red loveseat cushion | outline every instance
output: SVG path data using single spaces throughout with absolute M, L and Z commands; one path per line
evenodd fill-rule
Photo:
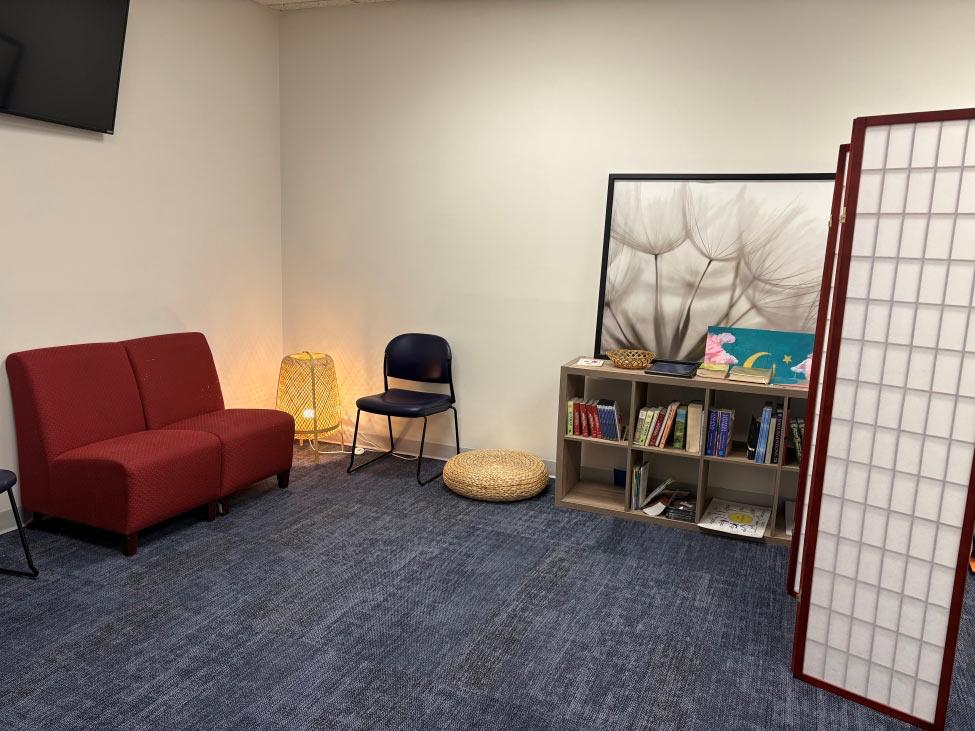
M 166 430 L 190 430 L 210 433 L 221 441 L 223 457 L 221 479 L 221 495 L 227 495 L 268 476 L 291 470 L 293 455 L 294 421 L 290 415 L 281 411 L 265 409 L 224 409 L 185 419 L 168 425 Z
M 146 429 L 138 388 L 125 349 L 118 343 L 95 343 L 38 349 L 10 354 L 6 360 L 15 418 L 23 501 L 25 509 L 61 515 L 49 502 L 50 483 L 49 462 L 61 454 L 79 446 Z
M 135 432 L 68 450 L 51 462 L 52 493 L 57 493 L 62 517 L 123 534 L 129 534 L 218 498 L 221 463 L 221 441 L 210 433 L 169 430 Z
M 224 402 L 218 376 L 208 343 L 203 333 L 191 332 L 160 335 L 124 341 L 120 344 L 126 350 L 137 383 L 148 429 L 157 429 L 183 419 L 223 409 Z

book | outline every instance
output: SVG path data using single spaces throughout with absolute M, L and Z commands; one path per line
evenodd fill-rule
M 687 406 L 682 405 L 677 410 L 675 417 L 673 448 L 683 450 L 685 445 L 685 439 L 687 416 Z
M 767 404 L 763 409 L 760 421 L 760 429 L 757 437 L 756 452 L 754 460 L 757 463 L 765 463 L 765 446 L 767 442 L 768 432 L 771 418 L 772 410 L 771 404 Z
M 721 409 L 719 412 L 719 421 L 718 434 L 715 447 L 716 455 L 720 457 L 727 457 L 730 450 L 732 428 L 734 412 L 727 409 Z
M 618 441 L 618 433 L 615 422 L 615 402 L 604 399 L 598 399 L 596 404 L 600 435 L 604 439 Z
M 650 443 L 650 435 L 653 431 L 653 428 L 660 416 L 660 408 L 655 405 L 647 416 L 647 422 L 643 427 L 643 433 L 640 438 L 640 444 L 645 447 Z
M 696 499 L 692 494 L 685 497 L 675 497 L 671 499 L 664 512 L 664 517 L 675 520 L 691 523 L 695 522 L 696 516 Z
M 674 401 L 669 404 L 666 411 L 663 428 L 657 442 L 656 446 L 661 447 L 665 447 L 673 427 L 677 409 L 680 405 L 678 401 Z
M 642 407 L 638 413 L 638 417 L 634 429 L 634 442 L 639 444 L 639 438 L 642 433 L 644 421 L 646 420 L 649 407 Z
M 597 405 L 595 400 L 591 400 L 587 402 L 588 415 L 590 422 L 590 428 L 591 436 L 602 439 L 603 437 L 598 417 Z
M 729 367 L 727 364 L 707 363 L 702 363 L 698 368 L 696 373 L 697 377 L 716 379 L 725 379 L 728 374 Z
M 693 401 L 688 404 L 687 409 L 686 452 L 700 454 L 701 444 L 701 432 L 703 404 L 697 401 Z
M 568 435 L 573 435 L 573 405 L 574 399 L 569 399 L 567 402 L 567 411 L 566 432 L 564 432 Z
M 780 453 L 782 442 L 783 427 L 784 425 L 783 412 L 780 408 L 776 413 L 776 427 L 773 438 L 771 464 L 779 464 Z
M 719 424 L 719 415 L 717 409 L 709 409 L 708 420 L 707 438 L 705 448 L 705 456 L 716 456 L 715 449 Z
M 648 440 L 647 446 L 656 446 L 666 418 L 666 411 L 661 407 L 658 411 L 657 416 Z
M 685 496 L 690 494 L 685 486 L 678 485 L 674 478 L 667 478 L 658 484 L 645 498 L 641 507 L 646 514 L 653 516 L 661 515 L 665 510 L 673 497 L 678 494 Z
M 769 427 L 767 434 L 767 438 L 765 446 L 764 459 L 764 464 L 772 464 L 772 459 L 774 442 L 777 426 L 777 419 L 775 413 L 773 413 L 770 418 Z
M 775 366 L 768 368 L 764 368 L 732 366 L 729 372 L 728 379 L 732 381 L 762 384 L 765 385 L 769 384 L 774 376 Z
M 760 421 L 755 416 L 751 416 L 749 428 L 746 440 L 746 459 L 755 461 L 756 455 L 756 449 L 758 440 L 758 436 L 760 428 Z
M 785 531 L 786 535 L 791 537 L 793 535 L 795 518 L 795 501 L 786 500 L 784 505 L 785 517 Z
M 716 499 L 712 499 L 708 505 L 701 520 L 697 525 L 703 529 L 715 531 L 747 538 L 759 539 L 763 537 L 772 511 L 765 507 Z
M 791 417 L 791 427 L 792 439 L 796 454 L 796 460 L 801 466 L 802 460 L 802 444 L 804 437 L 804 432 L 802 420 L 797 417 Z

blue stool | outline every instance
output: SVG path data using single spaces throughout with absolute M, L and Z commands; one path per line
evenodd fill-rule
M 17 481 L 16 475 L 12 472 L 7 470 L 0 470 L 0 492 L 7 492 L 23 548 L 30 571 L 24 571 L 0 568 L 0 573 L 35 578 L 40 574 L 33 563 L 29 548 L 25 531 L 13 492 L 13 488 Z

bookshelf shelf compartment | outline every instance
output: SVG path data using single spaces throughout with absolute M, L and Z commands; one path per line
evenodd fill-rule
M 630 444 L 631 449 L 646 453 L 670 456 L 697 461 L 701 459 L 701 454 L 688 452 L 684 450 L 671 447 L 653 447 L 634 444 Z
M 754 539 L 777 545 L 789 545 L 791 538 L 785 534 L 784 499 L 794 499 L 794 484 L 801 467 L 790 452 L 784 455 L 783 464 L 760 464 L 746 458 L 743 429 L 748 427 L 746 416 L 758 414 L 769 400 L 788 414 L 805 415 L 807 392 L 804 388 L 761 385 L 720 380 L 695 378 L 688 379 L 648 375 L 640 371 L 617 369 L 607 363 L 600 367 L 577 366 L 575 358 L 561 368 L 555 503 L 560 507 L 590 511 L 641 522 L 727 537 L 724 533 L 703 530 L 695 524 L 629 509 L 634 467 L 650 460 L 655 479 L 663 472 L 696 489 L 698 520 L 712 497 L 722 497 L 774 508 L 763 538 Z M 641 407 L 663 406 L 672 401 L 686 403 L 693 400 L 702 402 L 705 416 L 710 408 L 734 408 L 746 417 L 736 424 L 731 452 L 727 457 L 709 456 L 671 447 L 642 446 L 630 441 L 617 441 L 567 434 L 567 404 L 573 398 L 608 398 L 617 401 L 627 434 L 633 434 Z M 613 485 L 613 470 L 626 469 L 626 487 Z M 742 465 L 755 470 L 739 470 Z
M 590 510 L 614 512 L 625 512 L 625 495 L 622 488 L 607 484 L 584 480 L 576 483 L 561 501 L 565 504 Z
M 627 448 L 629 443 L 625 441 L 620 441 L 566 434 L 564 435 L 566 440 L 588 444 L 593 444 L 601 446 Z

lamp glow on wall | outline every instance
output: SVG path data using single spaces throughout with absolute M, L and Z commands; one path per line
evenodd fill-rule
M 277 395 L 277 408 L 292 415 L 295 420 L 295 436 L 301 444 L 307 439 L 319 453 L 320 438 L 339 432 L 342 449 L 336 451 L 344 451 L 344 434 L 341 427 L 342 410 L 336 372 L 333 360 L 328 354 L 306 351 L 285 356 L 281 363 Z

